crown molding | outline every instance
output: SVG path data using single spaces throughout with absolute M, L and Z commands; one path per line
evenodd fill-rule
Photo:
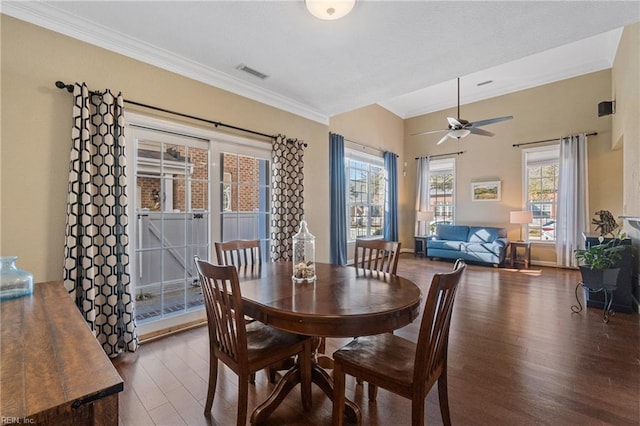
M 328 116 L 302 103 L 249 83 L 176 54 L 95 24 L 73 17 L 50 4 L 39 2 L 2 1 L 0 12 L 13 17 L 73 38 L 158 67 L 192 79 L 306 118 L 328 126 L 329 120 Z

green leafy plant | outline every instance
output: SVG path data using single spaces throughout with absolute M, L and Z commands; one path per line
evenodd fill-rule
M 626 234 L 622 233 L 618 233 L 617 237 L 610 240 L 605 243 L 603 235 L 598 238 L 600 244 L 592 246 L 587 249 L 578 249 L 574 251 L 574 255 L 581 266 L 585 266 L 591 269 L 607 269 L 611 268 L 621 259 L 625 246 L 621 245 L 623 240 L 626 239 Z

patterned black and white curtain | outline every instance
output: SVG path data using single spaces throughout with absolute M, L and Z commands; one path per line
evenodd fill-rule
M 303 192 L 304 188 L 303 162 L 305 142 L 294 139 L 288 139 L 283 134 L 273 140 L 272 151 L 272 215 L 271 258 L 272 262 L 281 261 L 287 261 L 292 259 L 292 236 L 298 231 L 300 222 L 303 218 L 304 212 L 303 208 L 304 204 Z
M 135 351 L 138 345 L 135 327 L 134 304 L 129 272 L 127 198 L 126 191 L 124 122 L 123 111 L 124 100 L 121 94 L 115 96 L 108 90 L 100 94 L 90 92 L 84 83 L 75 85 L 74 92 L 72 143 L 70 165 L 65 243 L 64 284 L 108 356 L 114 356 L 123 351 Z

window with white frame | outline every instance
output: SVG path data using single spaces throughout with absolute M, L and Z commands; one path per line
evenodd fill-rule
M 433 221 L 430 225 L 432 232 L 437 224 L 454 224 L 454 200 L 455 178 L 455 158 L 446 159 L 430 160 L 429 165 L 429 202 L 430 210 L 434 212 L 434 216 Z
M 533 221 L 528 226 L 528 238 L 532 241 L 546 241 L 553 242 L 556 238 L 555 230 L 558 190 L 559 162 L 559 145 L 555 145 L 538 148 L 527 149 L 523 151 L 524 171 L 524 177 L 525 209 L 533 212 Z
M 383 236 L 386 181 L 383 159 L 379 157 L 345 149 L 345 174 L 347 182 L 347 217 L 349 229 L 348 234 L 348 240 L 353 242 L 356 238 Z

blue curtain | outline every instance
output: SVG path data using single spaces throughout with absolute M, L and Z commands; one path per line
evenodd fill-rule
M 398 184 L 397 161 L 397 154 L 388 151 L 383 154 L 384 164 L 387 176 L 387 190 L 386 205 L 384 223 L 384 239 L 391 241 L 398 241 Z
M 333 264 L 345 265 L 347 262 L 347 221 L 346 198 L 346 184 L 344 154 L 344 137 L 338 134 L 329 133 L 330 157 L 329 156 L 330 165 L 330 262 Z

